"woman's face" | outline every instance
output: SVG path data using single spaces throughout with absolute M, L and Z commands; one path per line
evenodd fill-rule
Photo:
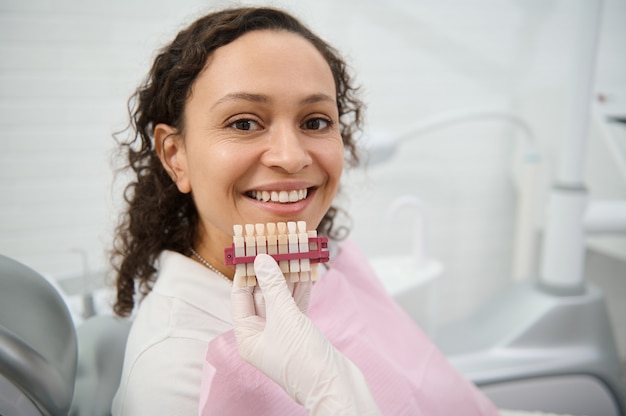
M 283 31 L 263 31 L 247 33 L 231 43 L 216 50 L 194 83 L 185 108 L 183 137 L 164 138 L 174 131 L 168 125 L 158 125 L 154 130 L 160 157 L 173 176 L 181 192 L 191 192 L 200 216 L 199 240 L 195 244 L 200 253 L 221 270 L 233 273 L 223 263 L 223 250 L 232 243 L 233 224 L 261 223 L 300 220 L 306 221 L 309 229 L 315 229 L 328 209 L 337 191 L 343 166 L 344 150 L 340 133 L 334 80 L 327 62 L 311 43 L 298 35 Z

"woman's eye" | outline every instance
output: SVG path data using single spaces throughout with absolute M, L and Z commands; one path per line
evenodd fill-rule
M 331 125 L 331 121 L 327 119 L 321 118 L 315 118 L 307 120 L 304 124 L 304 128 L 310 130 L 321 130 L 327 128 Z
M 247 131 L 251 131 L 258 130 L 260 127 L 258 123 L 252 120 L 248 119 L 242 119 L 234 122 L 230 125 L 233 128 L 239 130 Z

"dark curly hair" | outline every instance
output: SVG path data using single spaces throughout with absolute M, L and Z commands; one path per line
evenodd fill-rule
M 133 311 L 136 289 L 142 295 L 149 293 L 156 278 L 155 260 L 163 250 L 171 250 L 184 254 L 189 253 L 197 234 L 198 214 L 190 194 L 181 193 L 163 167 L 154 149 L 153 130 L 158 123 L 165 123 L 182 132 L 185 104 L 195 80 L 205 66 L 210 55 L 218 48 L 232 42 L 244 34 L 255 30 L 280 30 L 298 34 L 310 42 L 323 56 L 330 67 L 335 82 L 341 134 L 346 151 L 347 164 L 354 166 L 359 160 L 354 134 L 361 128 L 363 107 L 344 62 L 336 51 L 292 16 L 280 10 L 269 8 L 246 7 L 222 10 L 202 17 L 180 32 L 171 43 L 160 50 L 146 79 L 129 99 L 128 107 L 130 122 L 126 131 L 131 132 L 131 137 L 125 140 L 115 136 L 119 143 L 119 153 L 126 161 L 122 169 L 132 170 L 134 178 L 126 187 L 124 193 L 126 209 L 116 229 L 116 235 L 111 252 L 111 263 L 116 273 L 117 299 L 113 309 L 119 316 L 127 316 Z M 318 227 L 318 232 L 331 238 L 338 238 L 348 230 L 334 224 L 340 209 L 333 206 L 328 210 Z

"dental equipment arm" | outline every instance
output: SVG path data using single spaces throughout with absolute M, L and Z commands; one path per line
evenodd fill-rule
M 310 293 L 311 281 L 294 283 L 294 298 L 290 293 L 288 285 L 278 265 L 269 255 L 259 254 L 254 263 L 254 267 L 259 286 L 255 287 L 233 287 L 231 299 L 233 321 L 239 352 L 243 358 L 278 384 L 298 403 L 304 406 L 310 415 L 381 415 L 362 373 L 351 361 L 335 348 L 305 314 Z M 254 292 L 260 289 L 264 302 L 258 302 L 258 296 L 254 296 Z

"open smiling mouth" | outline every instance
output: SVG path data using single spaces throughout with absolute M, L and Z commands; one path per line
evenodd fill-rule
M 286 191 L 255 191 L 255 190 L 246 192 L 246 195 L 251 198 L 264 202 L 283 203 L 294 203 L 306 199 L 310 189 L 305 188 L 305 189 Z

